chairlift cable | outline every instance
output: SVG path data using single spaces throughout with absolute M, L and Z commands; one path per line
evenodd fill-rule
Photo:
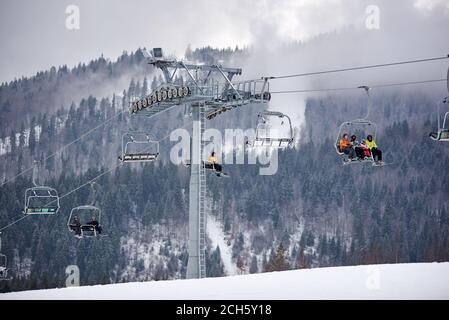
M 168 136 L 169 138 L 172 132 L 169 133 L 169 134 L 165 136 L 158 140 L 156 141 L 159 143 L 164 140 L 168 138 Z M 182 126 L 176 129 L 182 129 L 186 127 L 192 123 L 190 120 L 189 122 L 188 122 Z
M 81 185 L 59 197 L 59 200 L 77 191 L 87 185 L 91 183 L 102 176 L 113 171 L 114 170 L 118 167 L 124 164 L 120 163 L 119 164 L 115 166 L 108 170 L 101 173 L 95 177 Z M 12 222 L 4 227 L 0 228 L 0 232 L 6 229 L 20 221 L 31 215 L 24 215 L 24 216 Z M 47 206 L 57 200 L 53 200 L 46 204 L 44 205 Z
M 285 75 L 269 77 L 263 77 L 263 79 L 275 80 L 280 79 L 298 77 L 317 75 L 333 73 L 352 71 L 376 68 L 386 67 L 400 65 L 419 63 L 447 59 L 449 58 L 449 54 L 448 56 L 430 58 L 414 60 L 410 60 L 388 63 L 380 64 L 376 64 L 363 66 L 349 67 L 350 68 L 334 69 L 321 71 L 304 73 L 295 74 L 289 75 Z
M 73 193 L 77 191 L 87 185 L 92 183 L 99 178 L 111 172 L 117 168 L 123 165 L 123 164 L 121 161 L 120 163 L 114 166 L 110 169 L 101 173 L 90 180 L 79 186 L 71 190 L 63 195 L 59 197 L 59 201 L 60 200 Z M 56 200 L 52 200 L 52 201 L 46 204 L 45 206 L 55 201 Z M 1 228 L 0 230 L 1 232 Z
M 84 138 L 86 136 L 90 134 L 94 131 L 98 129 L 114 119 L 115 118 L 124 112 L 125 111 L 120 111 L 113 116 L 107 119 L 106 120 L 95 127 L 84 133 L 80 136 L 74 140 L 63 146 L 57 150 L 57 151 L 43 159 L 44 162 L 58 154 L 65 149 Z M 18 177 L 21 176 L 27 172 L 33 170 L 34 166 L 34 165 L 24 170 L 13 177 L 7 180 L 0 184 L 0 187 L 14 180 Z
M 322 92 L 341 91 L 354 90 L 358 90 L 361 88 L 357 87 L 343 87 L 339 88 L 333 88 L 315 89 L 293 90 L 279 91 L 269 92 L 272 94 L 278 94 L 299 93 L 305 93 Z M 372 89 L 375 88 L 393 87 L 396 86 L 401 86 L 421 84 L 440 82 L 447 81 L 447 79 L 433 79 L 431 80 L 416 81 L 408 82 L 403 82 L 387 84 L 382 84 L 368 86 Z
M 5 226 L 0 229 L 0 232 L 14 225 L 20 221 L 24 219 L 29 216 L 31 215 L 25 215 L 20 218 L 12 222 Z
M 124 164 L 123 163 L 119 163 L 110 169 L 106 171 L 105 171 L 88 181 L 83 184 L 59 197 L 59 200 L 77 191 L 87 185 L 91 183 L 99 178 L 104 175 L 111 172 L 120 166 Z M 47 205 L 51 203 L 51 202 L 47 204 Z M 52 202 L 55 201 L 54 199 Z

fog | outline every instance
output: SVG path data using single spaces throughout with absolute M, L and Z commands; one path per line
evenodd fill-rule
M 94 0 L 61 1 L 51 0 L 34 1 L 16 0 L 5 0 L 0 3 L 0 35 L 2 46 L 0 53 L 0 81 L 5 81 L 63 64 L 71 66 L 97 57 L 101 55 L 113 59 L 121 54 L 123 50 L 132 51 L 139 47 L 164 47 L 165 52 L 182 58 L 188 44 L 193 48 L 209 45 L 216 47 L 247 46 L 251 52 L 250 59 L 231 62 L 244 70 L 241 79 L 247 79 L 323 70 L 448 55 L 449 51 L 448 33 L 449 29 L 449 0 L 375 0 L 371 1 L 347 0 L 276 0 L 252 1 L 248 0 L 216 1 L 200 0 L 192 1 Z M 370 85 L 428 79 L 446 78 L 448 61 L 427 63 L 309 77 L 271 81 L 271 91 L 314 88 L 356 87 L 363 84 Z M 303 123 L 305 100 L 311 94 L 278 94 L 274 96 L 269 108 L 289 113 L 296 128 Z M 80 8 L 80 30 L 68 30 L 65 26 L 66 8 L 71 3 Z M 369 4 L 379 7 L 379 29 L 369 30 L 365 24 L 371 14 L 366 11 Z M 445 93 L 445 84 L 439 83 L 422 86 L 426 92 L 437 96 Z
M 449 54 L 448 32 L 449 28 L 449 1 L 364 1 L 352 2 L 343 10 L 338 12 L 339 18 L 345 20 L 345 25 L 338 29 L 295 43 L 287 43 L 267 24 L 254 33 L 258 37 L 253 46 L 253 54 L 245 67 L 244 77 L 277 76 L 366 65 L 443 56 Z M 374 85 L 408 81 L 415 81 L 446 78 L 449 59 L 433 62 L 315 76 L 283 79 L 271 81 L 271 91 L 351 87 L 355 88 L 361 85 Z M 328 93 L 302 94 L 274 94 L 270 104 L 270 109 L 289 113 L 297 129 L 303 123 L 305 102 L 308 96 L 324 96 Z M 394 87 L 395 90 L 419 90 L 438 99 L 442 95 L 447 94 L 446 83 L 436 83 L 406 87 Z M 376 4 L 380 10 L 380 29 L 371 30 L 366 28 L 365 21 L 368 16 L 365 11 L 368 4 Z M 372 89 L 372 95 L 393 91 L 393 89 Z M 344 91 L 344 94 L 365 95 L 362 89 L 352 91 Z

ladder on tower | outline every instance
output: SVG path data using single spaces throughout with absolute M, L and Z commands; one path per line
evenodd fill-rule
M 204 165 L 201 165 L 200 168 L 199 177 L 200 181 L 199 186 L 199 264 L 200 278 L 206 277 L 206 210 L 206 170 Z M 205 154 L 205 148 L 206 142 L 204 141 L 205 121 L 205 117 L 206 107 L 204 103 L 201 103 L 199 107 L 200 129 L 200 151 L 201 161 L 205 161 L 206 156 Z

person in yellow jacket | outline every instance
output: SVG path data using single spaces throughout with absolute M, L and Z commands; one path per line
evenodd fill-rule
M 382 162 L 382 152 L 378 147 L 376 141 L 374 140 L 372 135 L 368 135 L 365 141 L 365 143 L 371 151 L 374 159 L 377 162 Z
M 222 172 L 222 167 L 219 163 L 218 157 L 216 156 L 215 152 L 212 152 L 208 159 L 208 162 L 214 170 L 218 172 Z

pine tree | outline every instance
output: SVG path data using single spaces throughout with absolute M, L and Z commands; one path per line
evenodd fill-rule
M 19 139 L 19 146 L 20 148 L 24 148 L 26 144 L 25 127 L 25 125 L 23 121 L 21 124 Z
M 129 86 L 128 91 L 128 99 L 130 99 L 136 95 L 136 84 L 134 80 L 134 78 L 132 78 L 132 79 Z
M 250 269 L 249 270 L 250 274 L 258 273 L 258 269 L 257 258 L 254 254 L 251 261 Z
M 17 149 L 16 138 L 16 134 L 14 130 L 11 130 L 10 137 L 10 146 L 11 154 L 15 155 Z
M 156 89 L 158 86 L 158 84 L 156 76 L 154 76 L 151 84 L 151 89 L 152 91 L 156 90 Z
M 286 257 L 286 252 L 281 242 L 277 249 L 276 254 L 273 259 L 270 260 L 267 267 L 265 271 L 269 272 L 289 270 L 290 268 L 289 264 Z
M 140 98 L 144 98 L 148 93 L 148 82 L 146 77 L 145 76 L 143 83 L 140 96 L 142 97 Z

